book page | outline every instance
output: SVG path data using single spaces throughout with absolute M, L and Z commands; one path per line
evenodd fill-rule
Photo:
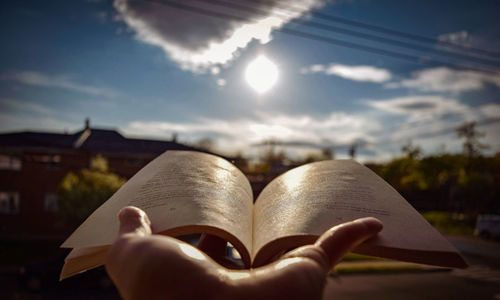
M 277 251 L 295 247 L 302 244 L 314 242 L 317 237 L 333 226 L 362 217 L 375 217 L 383 221 L 384 227 L 377 237 L 367 243 L 373 247 L 361 247 L 364 254 L 404 259 L 393 252 L 385 251 L 389 248 L 414 250 L 417 254 L 421 251 L 457 252 L 402 196 L 380 177 L 366 167 L 351 160 L 314 162 L 289 171 L 276 179 L 265 188 L 255 203 L 254 212 L 254 242 L 252 252 L 255 257 L 254 265 L 263 264 L 268 257 Z M 376 247 L 376 251 L 369 252 Z
M 97 246 L 99 247 L 79 248 L 74 248 L 68 255 L 65 259 L 65 263 L 61 271 L 60 278 L 58 279 L 62 280 L 69 277 L 79 273 L 102 265 L 106 258 L 109 246 Z
M 173 236 L 205 232 L 221 236 L 234 245 L 248 265 L 250 261 L 249 250 L 252 244 L 252 224 L 253 198 L 250 184 L 244 175 L 234 165 L 219 157 L 199 152 L 185 151 L 167 151 L 146 166 L 134 176 L 88 218 L 61 246 L 67 248 L 89 248 L 111 244 L 117 237 L 119 225 L 117 215 L 121 208 L 130 205 L 136 206 L 144 210 L 151 220 L 153 232 Z M 74 254 L 70 259 L 75 260 Z

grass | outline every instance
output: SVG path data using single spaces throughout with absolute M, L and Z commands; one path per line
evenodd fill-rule
M 348 262 L 367 261 L 374 261 L 374 260 L 378 261 L 382 260 L 386 260 L 387 259 L 375 257 L 369 256 L 353 253 L 348 253 L 342 260 L 342 262 Z
M 418 265 L 414 264 L 387 265 L 372 265 L 369 264 L 365 265 L 340 265 L 335 268 L 335 273 L 339 275 L 353 274 L 357 274 L 361 273 L 365 274 L 370 273 L 370 274 L 375 273 L 394 273 L 416 271 L 424 271 L 425 269 Z

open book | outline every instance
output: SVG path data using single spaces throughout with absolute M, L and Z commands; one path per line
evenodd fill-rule
M 61 279 L 104 264 L 109 246 L 117 237 L 119 226 L 117 215 L 121 208 L 130 205 L 139 207 L 147 213 L 152 223 L 153 233 L 161 234 L 175 237 L 195 233 L 208 233 L 226 239 L 238 250 L 246 267 L 255 267 L 265 264 L 277 254 L 302 245 L 312 243 L 324 232 L 337 224 L 363 217 L 372 216 L 382 220 L 384 227 L 377 237 L 369 240 L 357 247 L 354 252 L 369 255 L 427 264 L 454 267 L 465 267 L 466 263 L 450 243 L 438 232 L 392 187 L 368 168 L 351 160 L 336 160 L 311 163 L 288 171 L 268 184 L 254 203 L 251 187 L 249 182 L 242 172 L 229 162 L 217 156 L 192 151 L 167 151 L 144 167 L 93 213 L 87 219 L 60 247 L 73 248 L 66 259 L 61 275 Z

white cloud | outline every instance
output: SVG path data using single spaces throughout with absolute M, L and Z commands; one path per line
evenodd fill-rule
M 137 39 L 145 43 L 160 47 L 173 60 L 180 64 L 183 69 L 202 72 L 210 70 L 213 66 L 226 64 L 237 56 L 238 49 L 245 48 L 252 39 L 258 40 L 262 43 L 270 42 L 272 30 L 279 28 L 292 19 L 299 17 L 312 8 L 321 6 L 324 0 L 288 0 L 287 5 L 300 4 L 300 10 L 288 11 L 280 11 L 280 1 L 252 2 L 250 10 L 256 9 L 259 11 L 252 13 L 242 10 L 233 11 L 229 8 L 218 6 L 202 1 L 189 1 L 179 2 L 180 5 L 186 5 L 222 14 L 241 16 L 244 20 L 218 18 L 176 8 L 153 1 L 114 0 L 114 6 L 119 13 L 119 19 L 124 21 L 135 33 Z
M 226 80 L 222 78 L 218 78 L 216 81 L 216 84 L 221 87 L 225 86 L 227 83 L 227 81 Z
M 390 80 L 392 76 L 390 71 L 385 69 L 362 65 L 358 66 L 352 66 L 332 63 L 328 65 L 323 65 L 317 64 L 306 67 L 300 70 L 302 74 L 322 73 L 328 75 L 333 75 L 341 77 L 347 79 L 357 81 L 373 82 L 380 83 Z
M 215 66 L 210 68 L 210 73 L 213 75 L 218 75 L 220 72 L 220 68 Z
M 325 66 L 320 64 L 315 64 L 308 67 L 305 67 L 301 68 L 300 72 L 303 74 L 320 73 L 318 72 L 324 73 L 325 71 Z
M 44 106 L 36 103 L 17 100 L 9 98 L 0 98 L 0 105 L 3 110 L 11 112 L 14 111 L 18 111 L 38 114 L 39 115 L 50 115 L 55 114 L 54 110 Z
M 381 160 L 390 158 L 401 154 L 401 146 L 410 140 L 422 147 L 425 153 L 433 153 L 445 146 L 448 151 L 461 151 L 461 141 L 456 138 L 454 128 L 466 121 L 477 121 L 500 116 L 500 104 L 487 104 L 476 107 L 470 107 L 461 103 L 456 99 L 437 96 L 412 96 L 370 101 L 365 102 L 375 109 L 357 114 L 350 114 L 339 112 L 333 112 L 320 118 L 305 114 L 292 115 L 275 112 L 260 113 L 256 117 L 232 120 L 200 118 L 189 122 L 137 121 L 129 123 L 124 132 L 137 135 L 147 134 L 162 138 L 168 138 L 174 133 L 178 133 L 181 142 L 194 142 L 204 137 L 212 137 L 216 143 L 218 151 L 229 154 L 239 150 L 251 157 L 258 156 L 264 148 L 260 147 L 267 141 L 277 141 L 277 150 L 283 150 L 292 157 L 298 157 L 325 147 L 335 147 L 337 158 L 347 157 L 347 150 L 355 141 L 359 141 L 360 145 L 358 158 L 364 160 Z M 491 152 L 498 151 L 500 142 L 494 141 L 500 131 L 500 123 L 495 123 L 478 129 L 487 133 L 483 142 L 492 145 Z
M 379 114 L 376 119 L 383 120 L 395 116 L 399 116 L 401 120 L 391 120 L 387 126 L 391 128 L 384 127 L 379 133 L 377 141 L 377 148 L 381 149 L 396 145 L 392 152 L 397 153 L 400 146 L 410 140 L 422 147 L 425 153 L 438 152 L 440 147 L 445 146 L 448 151 L 456 152 L 461 150 L 461 141 L 456 137 L 455 128 L 464 122 L 477 121 L 480 130 L 485 132 L 487 137 L 482 141 L 491 146 L 490 153 L 498 152 L 500 145 L 498 139 L 500 128 L 500 123 L 487 121 L 500 117 L 500 105 L 493 103 L 472 107 L 462 104 L 456 99 L 439 96 L 409 96 L 380 100 L 371 100 L 366 103 L 377 109 Z
M 12 71 L 14 72 L 9 72 L 0 76 L 0 80 L 13 80 L 23 84 L 46 87 L 52 87 L 64 89 L 95 96 L 100 96 L 112 98 L 119 96 L 119 92 L 109 88 L 90 86 L 92 85 L 86 85 L 73 82 L 68 76 L 54 76 L 35 71 Z
M 453 32 L 439 35 L 437 40 L 444 43 L 439 43 L 435 46 L 440 49 L 448 49 L 451 47 L 445 43 L 450 43 L 461 46 L 465 48 L 469 48 L 468 50 L 476 53 L 483 54 L 488 53 L 491 58 L 497 56 L 493 53 L 500 51 L 500 43 L 498 39 L 491 38 L 491 36 L 484 35 L 472 34 L 466 30 L 459 31 Z M 476 49 L 481 49 L 479 51 Z
M 484 88 L 485 84 L 493 84 L 500 88 L 500 76 L 496 75 L 492 75 L 475 71 L 454 70 L 446 67 L 440 67 L 436 68 L 426 69 L 413 73 L 411 79 L 405 79 L 399 82 L 393 82 L 386 84 L 386 88 L 402 88 L 400 87 L 416 89 L 421 91 L 461 93 L 462 92 L 479 90 Z
M 479 107 L 479 110 L 487 117 L 493 118 L 497 118 L 500 117 L 500 104 L 494 103 L 488 103 L 490 104 L 485 104 Z
M 471 46 L 472 44 L 472 38 L 470 34 L 465 29 L 461 31 L 444 34 L 439 35 L 438 38 L 439 41 L 448 42 L 455 44 L 458 44 L 464 46 Z
M 226 120 L 214 119 L 200 119 L 187 123 L 140 121 L 131 122 L 125 130 L 126 132 L 140 135 L 147 134 L 166 137 L 177 132 L 181 138 L 193 141 L 204 136 L 217 136 L 218 145 L 220 149 L 243 150 L 248 149 L 250 145 L 261 143 L 268 140 L 278 140 L 282 142 L 298 142 L 319 145 L 333 145 L 350 143 L 356 140 L 372 140 L 367 131 L 379 129 L 381 125 L 376 122 L 370 121 L 362 117 L 343 113 L 333 113 L 323 118 L 316 118 L 306 115 L 289 115 L 268 113 L 261 114 L 255 119 Z

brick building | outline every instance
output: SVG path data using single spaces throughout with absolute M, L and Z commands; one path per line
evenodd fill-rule
M 21 132 L 0 134 L 0 238 L 7 239 L 57 238 L 64 234 L 64 230 L 55 226 L 57 207 L 57 188 L 63 177 L 70 171 L 75 171 L 89 167 L 90 160 L 99 153 L 108 160 L 109 170 L 128 179 L 155 157 L 167 150 L 199 150 L 176 142 L 175 139 L 171 141 L 164 141 L 128 138 L 123 136 L 115 130 L 91 128 L 87 120 L 85 128 L 75 133 L 68 134 L 37 132 Z

